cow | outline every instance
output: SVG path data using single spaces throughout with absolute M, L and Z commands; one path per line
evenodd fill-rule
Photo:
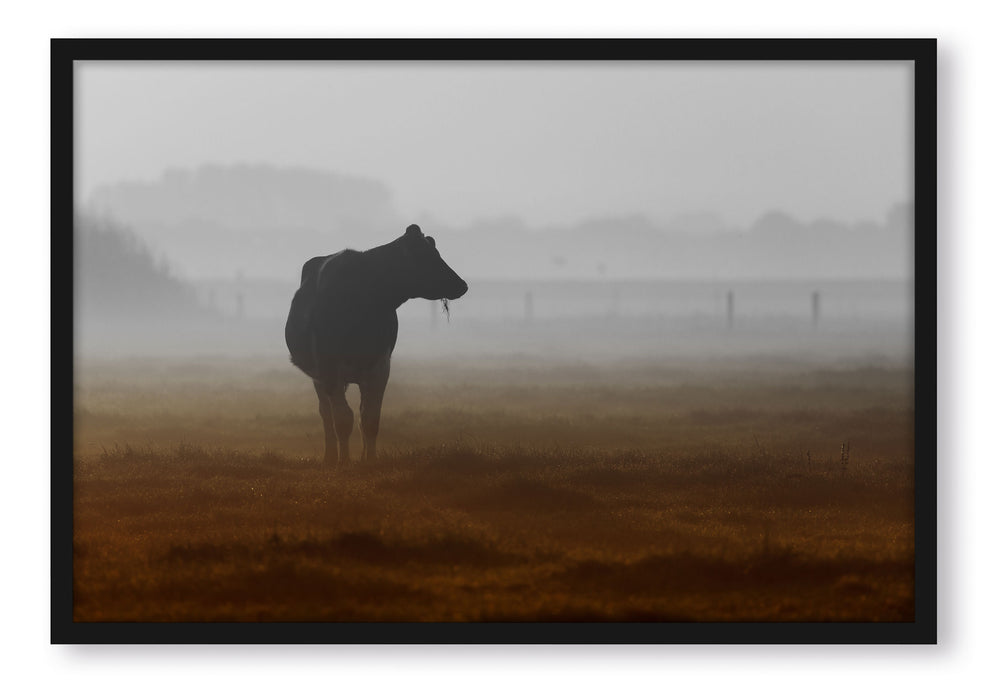
M 360 391 L 360 424 L 363 440 L 362 460 L 375 460 L 383 395 L 390 375 L 390 360 L 396 343 L 398 327 L 397 308 L 411 298 L 447 301 L 462 297 L 469 290 L 466 282 L 451 269 L 437 251 L 434 239 L 424 234 L 418 225 L 413 224 L 398 238 L 389 243 L 363 251 L 347 249 L 330 255 L 311 258 L 302 267 L 300 287 L 294 294 L 285 328 L 285 337 L 292 363 L 312 379 L 318 397 L 325 438 L 324 464 L 329 467 L 350 462 L 349 440 L 353 427 L 353 413 L 345 398 L 345 390 L 350 383 L 358 384 Z

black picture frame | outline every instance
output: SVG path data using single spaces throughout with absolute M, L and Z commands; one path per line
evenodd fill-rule
M 936 39 L 359 39 L 51 39 L 52 396 L 51 495 L 51 642 L 55 644 L 156 643 L 275 643 L 582 644 L 588 643 L 937 644 L 936 591 Z M 908 61 L 914 64 L 915 301 L 915 618 L 913 623 L 397 623 L 113 623 L 73 621 L 73 325 L 71 301 L 73 285 L 73 62 L 84 61 L 338 60 L 425 61 L 487 60 L 516 61 L 564 60 L 569 61 Z

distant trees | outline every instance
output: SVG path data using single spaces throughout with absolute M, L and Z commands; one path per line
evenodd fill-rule
M 913 205 L 909 202 L 896 205 L 875 220 L 851 221 L 825 217 L 804 221 L 781 209 L 769 210 L 749 224 L 724 222 L 713 212 L 695 211 L 660 223 L 640 214 L 612 215 L 555 225 L 533 226 L 516 217 L 478 220 L 466 225 L 445 225 L 441 219 L 415 221 L 444 241 L 444 251 L 472 271 L 473 277 L 593 279 L 614 278 L 910 278 L 913 273 Z M 389 188 L 377 180 L 320 170 L 243 164 L 168 170 L 156 180 L 120 183 L 97 188 L 90 201 L 93 207 L 133 226 L 156 251 L 164 251 L 188 278 L 209 285 L 233 278 L 240 269 L 248 279 L 291 280 L 298 277 L 300 261 L 347 247 L 362 249 L 378 244 L 391 231 L 396 236 L 414 221 L 396 211 Z
M 283 168 L 266 165 L 206 165 L 193 169 L 171 169 L 155 180 L 122 182 L 97 188 L 87 204 L 137 228 L 142 238 L 169 256 L 190 278 L 230 277 L 239 269 L 248 276 L 284 279 L 298 276 L 301 261 L 348 247 L 361 249 L 377 245 L 390 230 L 399 235 L 411 222 L 395 214 L 389 189 L 376 180 L 304 168 Z
M 165 261 L 156 261 L 146 245 L 128 229 L 120 224 L 85 213 L 76 212 L 74 216 L 74 243 L 73 248 L 75 309 L 78 316 L 106 320 L 124 320 L 153 317 L 172 318 L 202 313 L 194 289 L 172 275 Z
M 211 222 L 217 226 L 230 229 L 262 229 L 275 227 L 324 229 L 341 223 L 390 221 L 394 216 L 390 192 L 384 184 L 371 179 L 300 167 L 279 167 L 268 165 L 213 165 L 189 169 L 168 169 L 157 180 L 122 182 L 97 188 L 90 202 L 100 210 L 111 211 L 122 220 L 136 224 Z
M 909 202 L 892 206 L 881 220 L 850 222 L 824 218 L 805 222 L 782 210 L 769 210 L 748 226 L 719 225 L 715 219 L 700 220 L 705 226 L 693 222 L 684 230 L 677 221 L 657 224 L 643 216 L 614 216 L 555 227 L 533 228 L 518 220 L 504 219 L 477 222 L 465 228 L 436 226 L 436 236 L 442 237 L 452 259 L 473 260 L 478 276 L 493 278 L 509 275 L 530 278 L 656 278 L 703 279 L 724 278 L 787 279 L 816 278 L 909 279 L 913 273 L 913 205 Z

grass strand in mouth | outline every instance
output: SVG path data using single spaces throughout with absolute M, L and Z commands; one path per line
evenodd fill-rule
M 441 298 L 442 309 L 446 316 L 448 324 L 449 322 L 450 313 L 449 308 L 449 300 L 446 298 Z

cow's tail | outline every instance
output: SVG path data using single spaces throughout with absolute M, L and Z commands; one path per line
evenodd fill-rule
M 311 326 L 313 301 L 309 297 L 307 286 L 304 284 L 294 295 L 285 328 L 285 340 L 289 351 L 291 363 L 312 377 L 315 370 L 315 349 L 313 344 L 315 339 Z

